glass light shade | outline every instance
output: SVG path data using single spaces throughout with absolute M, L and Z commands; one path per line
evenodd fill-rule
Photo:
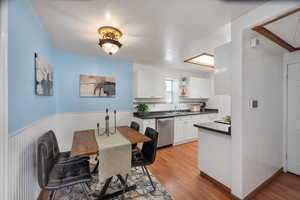
M 110 55 L 114 54 L 119 50 L 119 46 L 115 44 L 107 42 L 107 43 L 102 44 L 102 49 L 107 53 Z
M 194 62 L 195 60 L 195 62 L 207 65 L 209 65 L 213 66 L 214 64 L 214 57 L 212 56 L 206 55 L 202 55 L 198 57 L 193 59 Z
M 207 53 L 203 53 L 199 55 L 191 58 L 189 59 L 187 59 L 183 62 L 185 62 L 189 63 L 203 66 L 210 67 L 214 68 L 214 56 L 210 54 Z

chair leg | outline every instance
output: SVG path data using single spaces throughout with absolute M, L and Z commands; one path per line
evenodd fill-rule
M 56 190 L 54 190 L 51 195 L 51 200 L 55 200 Z
M 128 176 L 130 175 L 126 174 L 125 181 L 123 187 L 122 199 L 125 200 L 125 193 L 127 188 L 127 184 Z
M 143 167 L 145 170 L 150 181 L 153 188 L 153 193 L 156 189 L 156 187 L 154 185 L 148 170 L 145 165 L 144 167 L 143 165 Z
M 141 166 L 143 173 L 143 175 L 145 175 L 145 171 L 143 166 Z
M 90 200 L 89 194 L 88 193 L 86 189 L 84 184 L 82 183 L 80 184 L 84 192 L 87 199 Z

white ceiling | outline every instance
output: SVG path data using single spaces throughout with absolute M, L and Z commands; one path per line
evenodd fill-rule
M 141 63 L 158 63 L 192 65 L 181 62 L 187 58 L 202 53 L 201 51 L 214 42 L 224 38 L 225 32 L 220 34 L 219 30 L 231 21 L 262 4 L 255 1 L 255 3 L 230 3 L 220 0 L 50 0 L 32 0 L 32 4 L 41 20 L 42 23 L 55 47 L 66 52 L 109 58 L 119 60 L 126 60 Z M 120 41 L 123 45 L 119 52 L 112 56 L 107 55 L 97 46 L 98 40 L 97 28 L 105 25 L 111 25 L 120 29 L 124 35 Z M 197 65 L 191 67 L 199 69 Z M 191 53 L 191 46 L 194 50 Z

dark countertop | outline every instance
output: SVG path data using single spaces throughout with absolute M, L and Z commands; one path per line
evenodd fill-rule
M 231 136 L 231 125 L 223 123 L 217 122 L 207 122 L 203 123 L 200 123 L 194 124 L 194 126 L 199 128 L 207 130 L 216 132 L 221 134 L 225 134 L 226 135 Z
M 205 109 L 204 111 L 200 112 L 191 112 L 187 110 L 175 111 L 165 111 L 153 112 L 141 113 L 135 112 L 133 116 L 141 119 L 152 119 L 161 118 L 174 117 L 185 116 L 194 115 L 209 114 L 214 113 L 218 113 L 218 109 Z

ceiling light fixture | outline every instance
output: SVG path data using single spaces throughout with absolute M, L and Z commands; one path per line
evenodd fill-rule
M 122 45 L 118 40 L 122 37 L 122 32 L 116 28 L 111 26 L 103 26 L 98 29 L 98 33 L 100 34 L 99 44 L 100 46 L 107 54 L 112 55 L 116 53 Z
M 184 62 L 185 62 L 198 65 L 208 67 L 214 68 L 214 55 L 206 53 L 202 53 L 202 54 L 195 56 L 189 59 L 184 60 Z

